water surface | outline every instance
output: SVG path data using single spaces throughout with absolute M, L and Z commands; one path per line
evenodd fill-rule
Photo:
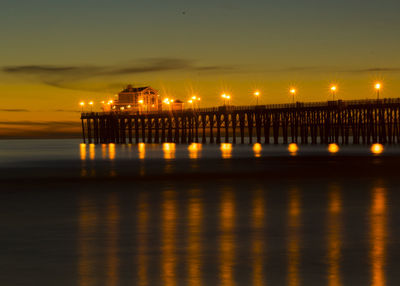
M 80 145 L 80 141 L 42 140 L 0 141 L 0 179 L 2 187 L 0 202 L 2 213 L 0 220 L 0 284 L 6 285 L 228 285 L 398 285 L 400 281 L 398 271 L 400 255 L 399 239 L 399 218 L 400 186 L 397 174 L 398 151 L 397 147 L 386 147 L 381 155 L 371 154 L 370 146 L 352 147 L 341 147 L 338 153 L 330 153 L 326 146 L 298 146 L 297 153 L 289 152 L 287 146 L 221 145 L 110 145 Z

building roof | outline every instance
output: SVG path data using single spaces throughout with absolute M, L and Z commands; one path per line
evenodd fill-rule
M 128 85 L 125 89 L 120 92 L 140 92 L 148 88 L 149 88 L 149 86 L 141 87 L 132 87 L 132 85 Z

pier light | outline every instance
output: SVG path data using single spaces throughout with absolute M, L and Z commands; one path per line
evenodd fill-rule
M 291 88 L 290 91 L 291 96 L 292 94 L 293 99 L 293 103 L 295 103 L 295 95 L 297 91 L 295 88 Z
M 128 105 L 127 107 L 128 109 L 131 108 L 131 105 Z
M 226 104 L 226 100 L 227 96 L 224 92 L 221 96 L 224 100 L 224 107 Z
M 169 101 L 172 103 L 175 101 L 172 99 Z
M 379 83 L 374 84 L 376 85 L 374 86 L 377 94 L 377 98 L 379 101 L 380 90 L 382 86 L 381 83 L 377 82 Z
M 81 112 L 83 112 L 83 108 L 85 104 L 82 100 L 79 104 L 81 107 Z
M 124 110 L 125 108 L 124 107 L 120 107 L 120 110 Z
M 90 101 L 89 103 L 91 110 L 92 113 L 93 102 L 94 101 Z
M 337 90 L 337 86 L 336 85 L 332 85 L 330 89 L 332 94 L 332 100 L 335 100 L 335 95 Z
M 260 95 L 260 91 L 258 90 L 257 89 L 254 93 L 254 97 L 255 95 L 257 102 L 257 106 L 258 104 L 258 100 Z
M 138 100 L 138 103 L 142 105 L 144 104 L 144 100 Z
M 191 96 L 193 97 L 190 99 L 195 100 L 198 98 L 196 96 Z

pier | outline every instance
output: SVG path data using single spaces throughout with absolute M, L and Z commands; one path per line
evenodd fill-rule
M 93 112 L 81 113 L 83 143 L 103 144 L 114 143 L 118 144 L 137 143 L 160 143 L 169 142 L 187 144 L 194 143 L 237 143 L 244 144 L 248 143 L 281 144 L 297 143 L 302 144 L 370 144 L 374 143 L 389 144 L 400 144 L 400 98 L 373 100 L 334 101 L 269 105 L 241 106 L 222 106 L 210 108 L 189 109 L 170 111 L 131 112 L 127 111 Z

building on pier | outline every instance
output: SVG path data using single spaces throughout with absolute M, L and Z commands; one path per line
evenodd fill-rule
M 162 103 L 158 91 L 154 89 L 149 86 L 143 87 L 133 87 L 132 85 L 128 85 L 125 89 L 118 93 L 117 98 L 113 101 L 108 103 L 103 106 L 103 110 L 106 111 L 146 112 L 149 111 L 162 111 Z

